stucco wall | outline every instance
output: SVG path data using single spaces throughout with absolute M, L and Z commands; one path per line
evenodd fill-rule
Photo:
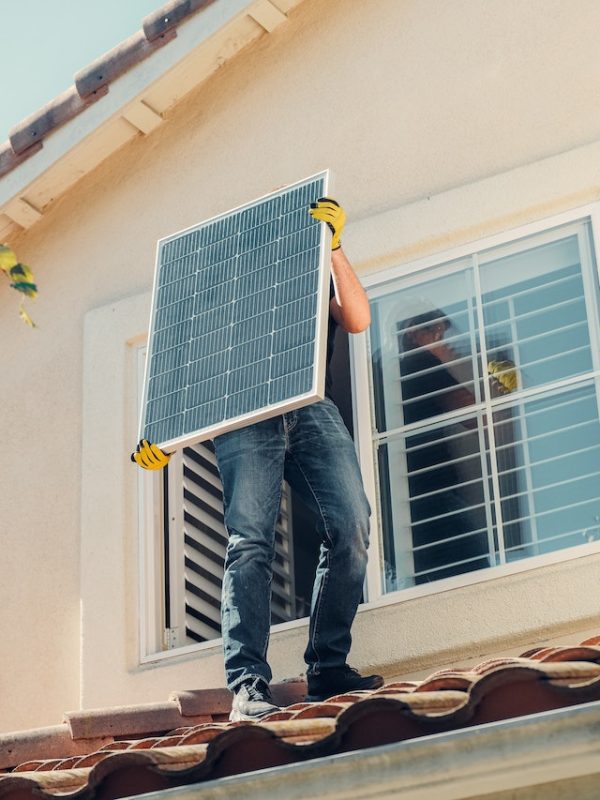
M 65 709 L 164 698 L 168 689 L 223 681 L 217 659 L 203 671 L 191 659 L 139 671 L 135 668 L 136 604 L 135 474 L 126 460 L 133 441 L 125 340 L 113 371 L 96 340 L 86 376 L 87 394 L 107 400 L 106 417 L 88 409 L 84 436 L 84 320 L 88 312 L 128 298 L 148 297 L 157 239 L 327 166 L 334 170 L 336 194 L 348 208 L 348 250 L 362 272 L 529 221 L 600 197 L 600 175 L 595 157 L 600 130 L 598 37 L 600 10 L 594 0 L 376 0 L 305 0 L 286 24 L 235 58 L 170 113 L 166 124 L 147 137 L 135 140 L 81 181 L 14 244 L 39 281 L 40 296 L 32 311 L 40 330 L 29 332 L 17 318 L 15 294 L 2 287 L 0 326 L 4 388 L 2 489 L 0 496 L 3 552 L 0 570 L 2 617 L 0 668 L 1 730 L 56 723 Z M 126 336 L 143 335 L 144 300 L 131 300 L 134 322 Z M 591 605 L 574 608 L 574 628 L 590 627 Z M 276 672 L 301 670 L 281 655 Z M 458 649 L 481 632 L 473 629 L 451 646 Z M 79 570 L 83 511 L 85 569 Z M 553 198 L 546 208 L 540 174 Z M 83 652 L 84 681 L 80 683 L 80 648 Z M 109 326 L 106 346 L 119 333 Z M 556 633 L 564 633 L 565 620 L 559 616 Z M 537 628 L 552 632 L 547 617 Z M 86 626 L 80 636 L 81 605 Z

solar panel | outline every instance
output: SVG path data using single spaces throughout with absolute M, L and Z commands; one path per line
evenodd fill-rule
M 330 235 L 326 225 L 313 220 L 308 213 L 309 204 L 327 193 L 329 175 L 326 171 L 163 239 L 158 244 L 140 436 L 169 451 L 213 437 L 224 432 L 323 398 L 329 293 Z

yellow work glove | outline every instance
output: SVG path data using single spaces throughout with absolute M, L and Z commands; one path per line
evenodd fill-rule
M 501 393 L 511 393 L 517 389 L 518 385 L 518 380 L 517 371 L 513 362 L 509 360 L 502 360 L 498 361 L 492 361 L 488 362 L 488 372 L 491 377 L 499 383 Z
M 137 446 L 136 451 L 131 454 L 131 460 L 144 469 L 149 470 L 158 470 L 164 468 L 169 462 L 171 455 L 163 452 L 157 445 L 152 444 L 146 440 L 141 440 Z
M 344 210 L 335 200 L 326 197 L 322 197 L 315 203 L 311 203 L 309 214 L 315 219 L 326 223 L 332 232 L 332 250 L 338 249 L 341 245 L 341 234 L 345 225 L 346 219 L 346 215 Z

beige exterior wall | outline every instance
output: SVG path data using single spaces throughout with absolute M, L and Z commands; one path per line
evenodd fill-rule
M 170 689 L 223 684 L 220 654 L 215 648 L 151 665 L 138 666 L 138 606 L 137 475 L 127 458 L 135 438 L 134 346 L 144 337 L 157 239 L 328 166 L 334 171 L 336 195 L 345 203 L 349 218 L 346 248 L 362 275 L 600 199 L 600 108 L 598 104 L 600 10 L 595 0 L 304 0 L 285 24 L 225 65 L 209 82 L 188 96 L 153 134 L 128 144 L 56 202 L 40 222 L 14 242 L 22 259 L 34 269 L 41 295 L 31 311 L 40 329 L 30 333 L 17 318 L 15 294 L 2 287 L 0 325 L 4 387 L 0 520 L 3 528 L 0 579 L 2 618 L 0 668 L 0 730 L 57 723 L 65 709 L 166 698 Z M 598 616 L 596 556 L 358 615 L 353 662 L 378 665 L 391 675 L 525 643 L 591 630 Z M 275 637 L 272 656 L 276 677 L 300 673 L 305 629 L 301 625 Z

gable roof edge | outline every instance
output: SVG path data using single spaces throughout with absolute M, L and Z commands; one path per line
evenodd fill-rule
M 0 146 L 0 239 L 7 233 L 30 227 L 42 217 L 47 207 L 87 173 L 135 136 L 148 134 L 162 123 L 164 113 L 248 44 L 285 21 L 287 11 L 302 0 L 173 0 L 144 19 L 142 29 L 76 74 L 74 85 L 11 130 L 9 141 Z

